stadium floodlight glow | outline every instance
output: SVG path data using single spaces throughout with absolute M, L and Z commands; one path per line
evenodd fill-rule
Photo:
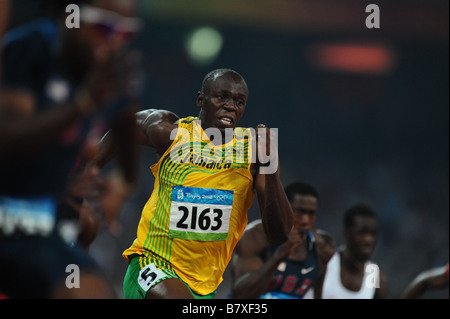
M 196 29 L 187 36 L 186 43 L 186 50 L 189 58 L 192 63 L 196 65 L 206 65 L 211 63 L 215 61 L 221 50 L 223 46 L 223 38 L 220 32 L 214 28 L 210 27 L 201 27 Z

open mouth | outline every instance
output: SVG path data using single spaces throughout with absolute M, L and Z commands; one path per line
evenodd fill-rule
M 225 126 L 232 126 L 234 124 L 234 120 L 230 117 L 224 116 L 223 117 L 219 117 L 218 119 L 221 124 Z

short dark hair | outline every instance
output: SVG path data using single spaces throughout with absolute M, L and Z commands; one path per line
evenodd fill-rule
M 293 199 L 296 194 L 303 195 L 309 195 L 315 197 L 319 202 L 319 196 L 318 192 L 312 185 L 307 182 L 303 181 L 298 181 L 290 184 L 286 186 L 284 190 L 289 201 L 292 202 Z
M 351 228 L 354 224 L 356 219 L 356 217 L 360 216 L 364 217 L 368 217 L 372 218 L 377 219 L 377 215 L 373 208 L 366 204 L 362 203 L 359 203 L 354 205 L 347 209 L 347 210 L 344 214 L 343 225 L 344 223 L 344 229 L 347 230 Z
M 201 88 L 201 92 L 204 93 L 208 87 L 209 83 L 217 76 L 215 75 L 221 74 L 219 75 L 230 73 L 234 74 L 240 77 L 245 84 L 245 80 L 242 75 L 239 74 L 239 73 L 232 69 L 226 68 L 220 68 L 211 71 L 207 74 L 205 76 L 203 79 Z

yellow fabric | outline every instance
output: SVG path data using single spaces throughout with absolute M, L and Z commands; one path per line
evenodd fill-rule
M 205 295 L 214 291 L 223 280 L 222 276 L 231 258 L 233 250 L 247 225 L 247 212 L 252 204 L 254 195 L 253 184 L 250 168 L 253 148 L 252 143 L 253 139 L 249 131 L 242 128 L 236 128 L 232 141 L 213 149 L 212 144 L 194 116 L 179 120 L 177 135 L 172 144 L 156 164 L 151 167 L 155 180 L 153 193 L 143 209 L 136 239 L 130 248 L 124 251 L 123 255 L 128 261 L 128 255 L 135 254 L 153 255 L 170 263 L 177 274 L 196 294 Z

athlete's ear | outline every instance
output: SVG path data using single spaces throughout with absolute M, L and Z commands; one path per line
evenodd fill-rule
M 203 108 L 204 98 L 204 94 L 202 92 L 198 91 L 197 94 L 197 106 L 201 108 L 202 106 Z

